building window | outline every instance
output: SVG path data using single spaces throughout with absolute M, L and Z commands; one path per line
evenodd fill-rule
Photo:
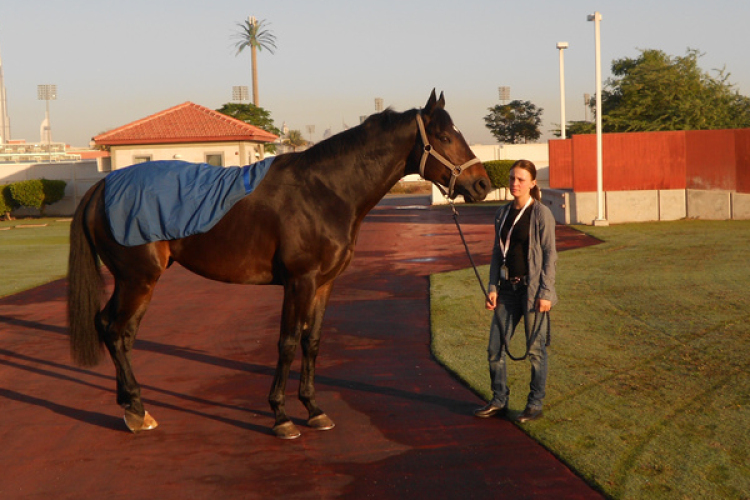
M 137 164 L 151 161 L 152 158 L 151 155 L 141 155 L 137 156 L 133 156 L 133 164 Z
M 223 154 L 206 154 L 205 157 L 205 162 L 210 165 L 222 167 L 220 166 L 224 166 L 223 158 Z

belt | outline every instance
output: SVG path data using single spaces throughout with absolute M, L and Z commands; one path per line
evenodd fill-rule
M 528 284 L 528 280 L 527 276 L 524 276 L 520 277 L 512 277 L 506 280 L 501 279 L 499 283 L 507 283 L 514 286 L 521 285 L 526 285 Z

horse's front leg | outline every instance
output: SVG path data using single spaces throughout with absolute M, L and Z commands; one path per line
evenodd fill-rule
M 299 390 L 299 398 L 309 412 L 308 425 L 317 430 L 328 430 L 333 428 L 335 424 L 317 405 L 315 398 L 314 378 L 315 374 L 315 365 L 319 349 L 323 318 L 331 291 L 333 282 L 331 281 L 319 288 L 316 293 L 313 306 L 312 321 L 308 328 L 303 330 L 301 342 L 303 352 Z
M 304 331 L 309 329 L 312 324 L 313 312 L 316 293 L 313 277 L 293 278 L 285 284 L 280 336 L 278 344 L 278 361 L 272 386 L 268 401 L 275 416 L 275 423 L 272 430 L 277 437 L 284 439 L 294 439 L 300 436 L 300 432 L 287 416 L 285 405 L 285 391 L 287 382 L 297 346 Z

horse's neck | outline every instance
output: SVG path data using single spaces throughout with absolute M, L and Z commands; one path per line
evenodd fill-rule
M 408 123 L 415 123 L 406 121 L 392 130 L 379 132 L 376 137 L 371 137 L 363 144 L 347 148 L 346 153 L 339 159 L 333 158 L 321 161 L 324 167 L 329 169 L 334 175 L 326 176 L 328 187 L 344 200 L 350 201 L 353 207 L 362 217 L 374 207 L 404 175 L 407 163 L 416 139 L 416 125 L 412 128 Z

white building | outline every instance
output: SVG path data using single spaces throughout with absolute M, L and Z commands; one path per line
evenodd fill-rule
M 109 157 L 100 159 L 100 170 L 105 171 L 120 169 L 136 163 L 161 160 L 182 160 L 197 163 L 206 163 L 218 166 L 240 166 L 250 164 L 263 159 L 265 155 L 265 144 L 276 140 L 277 136 L 247 123 L 191 102 L 184 103 L 99 135 L 93 138 L 96 145 L 109 150 Z

